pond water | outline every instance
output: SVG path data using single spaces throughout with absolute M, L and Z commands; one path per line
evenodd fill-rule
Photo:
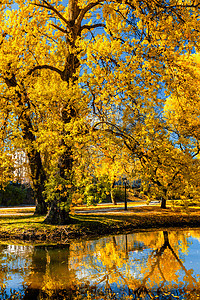
M 165 231 L 153 231 L 106 237 L 94 240 L 72 242 L 66 245 L 40 245 L 32 246 L 10 245 L 0 245 L 0 299 L 71 299 L 170 299 L 200 299 L 200 229 L 193 230 Z

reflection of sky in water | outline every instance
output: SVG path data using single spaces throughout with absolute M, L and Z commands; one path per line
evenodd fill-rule
M 23 282 L 24 284 L 24 282 L 25 277 L 30 273 L 30 266 L 31 264 L 30 255 L 34 247 L 30 246 L 23 246 L 9 245 L 4 247 L 6 248 L 1 252 L 0 259 L 1 268 L 1 272 L 4 271 L 4 275 L 2 272 L 1 278 L 3 282 L 6 286 L 6 292 L 9 296 L 10 295 L 10 291 L 17 290 L 15 291 L 22 292 L 24 288 Z
M 159 242 L 156 247 L 152 242 L 147 246 L 148 237 L 148 233 L 143 233 L 133 234 L 102 238 L 97 240 L 77 242 L 71 243 L 69 251 L 64 249 L 64 255 L 67 258 L 69 270 L 69 281 L 70 279 L 70 274 L 74 273 L 76 279 L 79 283 L 90 282 L 90 285 L 97 283 L 98 287 L 105 288 L 106 284 L 105 276 L 108 275 L 108 282 L 119 298 L 125 293 L 126 295 L 129 291 L 126 283 L 126 279 L 138 280 L 142 281 L 151 271 L 152 266 L 156 260 L 155 256 L 157 252 L 162 246 L 164 241 L 162 232 L 155 232 L 155 238 L 151 232 L 151 239 Z M 23 291 L 23 284 L 27 286 L 33 260 L 34 247 L 16 246 L 2 246 L 0 250 L 1 277 L 0 282 L 6 284 L 6 290 L 14 289 L 17 291 Z M 180 267 L 177 272 L 179 281 L 184 281 L 185 271 L 194 269 L 193 277 L 198 280 L 197 274 L 200 274 L 200 239 L 197 238 L 200 236 L 200 230 L 192 231 L 190 236 L 189 231 L 185 231 L 185 236 L 187 237 L 187 248 L 185 252 L 181 250 L 181 242 L 178 249 L 170 239 L 171 236 L 169 232 L 169 242 L 185 268 Z M 147 280 L 145 286 L 155 289 L 159 287 L 155 282 Z M 56 270 L 58 280 L 62 277 L 62 273 L 58 274 L 67 270 L 58 266 Z M 112 279 L 113 274 L 117 272 L 121 275 L 115 278 L 120 279 L 120 284 Z M 46 255 L 49 251 L 48 246 L 38 255 Z M 51 261 L 52 256 L 48 262 L 49 266 L 52 264 L 54 271 L 55 261 Z M 170 282 L 170 289 L 173 289 L 175 283 L 172 278 Z M 163 285 L 167 291 L 169 282 L 164 282 Z M 178 291 L 173 290 L 175 295 L 182 299 L 182 295 L 178 295 Z M 50 256 L 54 253 L 54 258 L 58 257 L 52 248 Z M 55 262 L 63 266 L 63 261 L 57 260 Z M 184 286 L 188 286 L 187 277 Z M 40 257 L 36 260 L 40 265 Z M 151 257 L 151 265 L 148 265 Z M 116 256 L 113 254 L 116 250 Z M 113 247 L 108 248 L 111 244 Z M 166 254 L 164 251 L 163 258 Z M 184 232 L 182 232 L 182 236 L 184 236 Z M 106 254 L 109 257 L 105 258 Z M 198 237 L 191 237 L 193 235 Z M 64 280 L 67 278 L 63 276 Z
M 12 290 L 16 290 L 22 292 L 23 290 L 23 286 L 22 281 L 23 283 L 23 277 L 19 274 L 11 274 L 9 281 L 6 283 L 6 287 L 7 293 L 10 289 Z
M 81 280 L 85 279 L 86 280 L 90 280 L 90 283 L 95 283 L 97 278 L 100 282 L 100 280 L 105 274 L 108 266 L 103 263 L 101 259 L 101 251 L 96 249 L 93 243 L 92 248 L 92 252 L 83 254 L 82 261 L 83 259 L 83 264 L 80 264 L 76 269 L 76 276 Z M 152 253 L 152 249 L 146 249 L 142 243 L 135 245 L 140 250 L 129 251 L 128 256 L 128 260 L 125 258 L 122 259 L 123 265 L 119 268 L 121 273 L 127 273 L 127 264 L 133 268 L 129 270 L 129 274 L 135 278 L 141 278 L 145 275 L 141 273 L 140 268 L 141 262 L 146 266 L 148 258 L 151 253 Z M 106 247 L 106 244 L 113 241 L 110 237 L 106 237 L 108 238 L 103 238 L 98 240 L 95 246 L 99 247 L 99 244 L 102 245 L 102 248 Z M 79 260 L 75 257 L 78 256 L 76 250 L 73 253 L 73 258 L 71 258 L 71 267 L 73 270 L 73 265 Z M 124 236 L 117 236 L 120 246 L 123 253 L 125 252 L 124 246 L 122 242 Z M 112 260 L 110 260 L 111 266 L 112 268 Z M 95 274 L 98 277 L 94 277 Z M 78 245 L 77 243 L 77 248 L 79 248 Z M 93 240 L 91 243 L 95 242 Z M 132 235 L 127 235 L 130 236 Z
M 128 252 L 128 262 L 125 258 L 122 266 L 117 268 L 117 271 L 121 272 L 126 279 L 127 272 L 127 263 L 130 267 L 129 272 L 127 279 L 131 277 L 136 279 L 141 280 L 150 273 L 151 267 L 148 263 L 148 258 L 156 253 L 153 248 L 145 248 L 141 241 L 140 245 L 139 250 L 133 250 Z M 194 270 L 193 276 L 196 280 L 196 276 L 200 271 L 199 267 L 200 257 L 200 248 L 199 241 L 192 237 L 188 237 L 188 248 L 187 252 L 178 251 L 176 247 L 173 249 L 175 253 L 179 255 L 180 261 L 178 264 L 180 268 L 177 272 L 177 275 L 180 281 L 184 282 L 186 280 L 184 284 L 185 288 L 188 285 L 186 273 L 189 269 L 193 268 Z M 93 249 L 92 257 L 88 254 L 83 256 L 84 265 L 76 273 L 77 277 L 82 280 L 88 280 L 92 284 L 100 282 L 99 287 L 105 287 L 107 282 L 101 282 L 101 280 L 107 272 L 107 265 L 104 265 L 101 260 L 101 252 L 96 251 L 95 246 Z M 118 294 L 122 296 L 123 291 L 119 292 L 122 287 L 120 287 L 115 283 L 111 283 L 110 287 L 115 290 Z M 107 238 L 101 239 L 97 242 L 100 244 L 106 245 L 109 241 L 112 242 L 111 238 Z M 182 297 L 177 290 L 173 290 L 173 294 L 180 299 L 182 299 Z M 172 277 L 170 281 L 170 288 L 173 289 L 172 287 L 178 283 L 174 282 Z M 168 282 L 163 279 L 163 284 L 162 288 L 165 287 L 167 291 Z M 149 286 L 156 290 L 160 286 L 155 283 Z M 120 245 L 124 252 L 123 245 L 119 243 L 121 243 L 120 237 L 118 237 L 118 246 Z M 146 270 L 143 274 L 141 271 L 141 263 L 143 264 L 143 268 Z M 124 283 L 123 289 L 127 290 L 128 286 Z M 148 288 L 150 280 L 147 280 L 146 285 Z M 183 269 L 180 262 L 183 262 L 184 267 Z M 166 256 L 165 255 L 166 248 L 162 256 Z M 170 233 L 169 235 L 169 243 L 170 241 Z M 128 235 L 128 240 L 130 236 L 132 235 Z M 111 267 L 112 265 L 112 258 L 111 260 Z M 92 266 L 90 263 L 92 260 Z M 138 245 L 135 246 L 138 248 Z M 72 265 L 73 268 L 73 262 Z
M 188 254 L 188 255 L 184 257 L 184 264 L 187 270 L 188 269 L 194 269 L 194 273 L 196 274 L 200 274 L 200 242 L 198 239 L 191 237 L 188 238 L 188 239 L 191 244 L 189 245 Z

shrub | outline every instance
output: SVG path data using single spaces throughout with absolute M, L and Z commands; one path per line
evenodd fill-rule
M 110 192 L 108 189 L 107 185 L 102 182 L 98 182 L 96 183 L 90 184 L 85 187 L 84 196 L 85 202 L 89 205 L 105 202 L 110 201 Z
M 113 191 L 113 197 L 116 202 L 121 202 L 125 201 L 125 193 L 124 188 L 122 188 L 119 186 L 118 186 L 114 188 Z
M 25 188 L 25 187 L 20 184 L 14 183 L 9 183 L 5 188 L 1 188 L 0 193 L 0 205 L 7 206 L 13 206 L 21 204 L 25 202 L 27 192 Z
M 73 187 L 70 181 L 63 178 L 58 174 L 54 175 L 52 175 L 48 180 L 45 185 L 45 190 L 43 193 L 46 198 L 48 204 L 51 205 L 54 201 L 55 199 L 59 204 L 59 205 L 69 211 L 71 203 L 72 197 L 72 193 L 73 193 L 72 189 Z

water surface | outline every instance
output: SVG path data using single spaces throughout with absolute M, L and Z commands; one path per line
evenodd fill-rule
M 161 231 L 153 231 L 106 237 L 94 240 L 72 242 L 66 245 L 42 245 L 38 246 L 0 245 L 0 299 L 79 299 L 200 299 L 200 229 L 197 230 Z

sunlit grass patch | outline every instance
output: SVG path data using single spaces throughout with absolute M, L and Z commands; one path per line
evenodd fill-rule
M 40 217 L 31 215 L 32 216 L 14 215 L 10 215 L 8 216 L 0 216 L 0 233 L 9 232 L 10 232 L 10 234 L 17 232 L 23 232 L 27 230 L 40 230 L 40 229 L 44 230 L 49 227 L 52 227 L 49 225 L 43 224 L 44 219 L 44 215 Z
M 125 204 L 124 202 L 120 202 L 115 205 L 111 203 L 102 203 L 100 204 L 87 206 L 87 205 L 74 206 L 73 209 L 74 210 L 79 211 L 86 210 L 86 211 L 90 210 L 94 210 L 99 209 L 97 210 L 103 209 L 107 209 L 116 208 L 114 209 L 120 208 L 124 208 Z M 142 200 L 139 200 L 135 201 L 127 202 L 127 207 L 131 207 L 141 205 L 146 204 L 146 201 Z
M 1 215 L 10 214 L 14 215 L 17 214 L 33 214 L 35 210 L 35 208 L 33 207 L 27 208 L 19 207 L 14 209 L 12 208 L 6 208 L 0 209 L 0 217 Z
M 67 239 L 93 236 L 97 236 L 127 232 L 131 232 L 134 230 L 151 229 L 156 228 L 185 227 L 189 226 L 194 227 L 200 226 L 200 210 L 196 208 L 189 208 L 188 211 L 182 211 L 180 207 L 173 211 L 170 207 L 167 209 L 161 209 L 160 206 L 150 205 L 146 206 L 137 206 L 129 208 L 127 211 L 120 209 L 114 212 L 108 209 L 105 214 L 104 211 L 96 213 L 88 214 L 83 209 L 83 213 L 71 214 L 71 224 L 57 226 L 44 224 L 45 216 L 35 216 L 34 214 L 28 215 L 25 213 L 24 215 L 16 214 L 0 215 L 0 238 L 28 240 L 30 241 L 39 239 L 50 240 L 55 243 L 56 240 L 63 241 Z

